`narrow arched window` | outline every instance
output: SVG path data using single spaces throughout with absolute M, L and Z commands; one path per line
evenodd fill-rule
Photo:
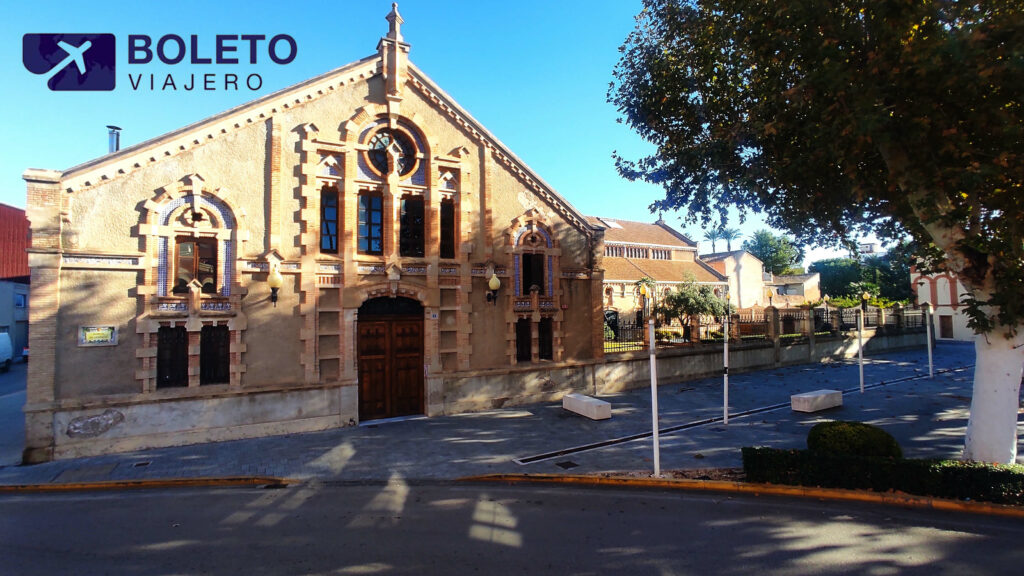
M 321 207 L 321 235 L 320 248 L 321 252 L 332 253 L 338 253 L 338 223 L 339 219 L 338 210 L 338 192 L 336 188 L 332 186 L 324 186 L 321 191 L 320 205 Z
M 414 195 L 407 195 L 402 198 L 399 235 L 400 239 L 400 255 L 406 257 L 424 257 L 424 197 Z

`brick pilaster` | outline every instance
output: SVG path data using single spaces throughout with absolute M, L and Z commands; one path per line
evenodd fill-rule
M 32 243 L 29 252 L 29 264 L 31 272 L 31 285 L 29 311 L 30 332 L 29 339 L 32 360 L 28 366 L 25 414 L 25 448 L 22 461 L 30 463 L 52 460 L 54 447 L 53 404 L 57 395 L 55 378 L 57 358 L 58 311 L 60 302 L 61 222 L 61 176 L 59 172 L 39 170 L 28 170 L 22 175 L 27 184 L 27 215 L 30 221 Z

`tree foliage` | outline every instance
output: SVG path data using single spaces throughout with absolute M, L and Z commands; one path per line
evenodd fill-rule
M 702 316 L 708 316 L 721 317 L 730 312 L 730 305 L 723 299 L 715 295 L 712 288 L 707 285 L 700 285 L 694 282 L 683 282 L 663 298 L 657 307 L 655 313 L 666 319 L 678 319 L 685 327 L 693 317 Z
M 762 261 L 765 271 L 778 275 L 791 268 L 797 267 L 802 260 L 803 256 L 802 250 L 789 241 L 786 237 L 776 235 L 768 230 L 759 230 L 752 235 L 750 239 L 743 242 L 742 248 Z
M 819 273 L 819 284 L 822 294 L 826 294 L 833 298 L 855 295 L 855 285 L 861 280 L 860 265 L 858 260 L 851 258 L 833 258 L 812 262 L 807 270 L 812 273 Z
M 957 2 L 945 0 L 837 0 L 754 4 L 733 0 L 645 0 L 636 27 L 624 43 L 608 96 L 626 123 L 658 148 L 655 154 L 638 160 L 616 157 L 617 168 L 625 178 L 660 184 L 667 194 L 651 208 L 682 211 L 690 220 L 721 225 L 730 205 L 761 212 L 770 226 L 790 231 L 799 243 L 836 244 L 872 232 L 884 239 L 912 235 L 927 266 L 952 270 L 972 293 L 972 326 L 987 332 L 998 323 L 1012 332 L 1024 315 L 1024 300 L 1019 297 L 1024 280 L 1024 71 L 1024 9 L 1020 0 Z
M 741 234 L 739 230 L 735 228 L 729 228 L 724 226 L 719 230 L 720 238 L 721 239 L 727 242 L 727 251 L 732 252 L 732 247 L 731 242 L 740 238 Z
M 910 272 L 909 268 L 913 250 L 909 243 L 899 243 L 884 254 L 864 256 L 861 260 L 850 258 L 833 258 L 813 262 L 809 267 L 809 271 L 819 273 L 821 292 L 832 297 L 851 297 L 858 298 L 864 290 L 887 301 L 906 302 L 913 300 L 914 292 L 910 284 Z
M 717 241 L 721 239 L 721 234 L 719 229 L 713 229 L 705 232 L 704 240 L 711 242 L 711 249 L 712 253 L 717 252 Z

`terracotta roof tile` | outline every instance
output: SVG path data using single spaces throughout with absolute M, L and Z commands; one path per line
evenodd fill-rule
M 629 281 L 634 282 L 646 276 L 660 282 L 681 282 L 691 279 L 698 282 L 724 282 L 725 279 L 703 263 L 695 262 L 659 260 L 632 259 L 613 257 L 604 257 L 605 281 Z
M 695 243 L 684 235 L 666 224 L 637 222 L 599 217 L 588 216 L 587 221 L 592 225 L 605 228 L 605 242 L 624 242 L 684 248 L 691 248 L 696 247 Z

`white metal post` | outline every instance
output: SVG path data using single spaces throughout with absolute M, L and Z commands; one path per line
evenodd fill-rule
M 859 368 L 860 392 L 864 394 L 864 376 L 863 353 L 863 344 L 864 314 L 863 307 L 858 310 L 858 350 Z
M 723 420 L 724 424 L 729 424 L 729 413 L 728 409 L 729 401 L 729 384 L 728 380 L 729 376 L 728 372 L 729 366 L 729 314 L 725 314 L 724 325 L 723 378 Z
M 926 327 L 927 346 L 929 369 L 929 378 L 934 379 L 933 358 L 932 326 L 932 310 L 931 303 L 926 303 L 924 312 Z
M 653 318 L 650 318 L 648 322 L 650 367 L 651 381 L 652 422 L 653 442 L 654 477 L 661 477 L 660 468 L 659 418 L 657 382 L 655 330 L 655 323 Z

